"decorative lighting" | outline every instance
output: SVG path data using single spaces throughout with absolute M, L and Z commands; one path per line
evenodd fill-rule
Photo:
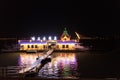
M 40 37 L 38 37 L 37 39 L 39 42 L 40 38 Z
M 41 40 L 40 40 L 41 42 L 43 41 Z
M 51 36 L 50 35 L 48 39 L 51 40 L 52 40 Z
M 34 41 L 35 41 L 35 37 L 30 38 Z
M 58 37 L 54 36 L 54 40 L 57 40 L 57 38 Z
M 43 37 L 44 42 L 46 39 L 46 37 Z

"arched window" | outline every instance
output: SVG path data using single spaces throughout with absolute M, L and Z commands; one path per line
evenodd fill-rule
M 31 48 L 34 48 L 34 45 L 31 45 Z
M 62 45 L 62 48 L 65 48 L 65 45 Z
M 28 48 L 30 48 L 30 45 L 28 45 Z
M 38 48 L 37 44 L 36 46 L 35 44 L 35 48 Z
M 66 48 L 69 48 L 69 45 L 66 45 Z
M 45 45 L 43 45 L 43 48 L 45 48 Z

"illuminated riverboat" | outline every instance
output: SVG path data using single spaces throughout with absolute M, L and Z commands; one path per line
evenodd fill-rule
M 20 49 L 21 51 L 34 52 L 47 50 L 51 48 L 55 50 L 56 51 L 74 51 L 78 50 L 83 51 L 81 50 L 86 50 L 86 48 L 82 46 L 80 46 L 80 42 L 79 44 L 78 40 L 74 39 L 71 39 L 71 38 L 66 29 L 66 27 L 62 34 L 59 41 L 58 39 L 57 41 L 57 37 L 55 36 L 54 36 L 53 40 L 51 36 L 48 37 L 48 41 L 46 38 L 47 37 L 43 37 L 41 40 L 39 36 L 36 40 L 35 37 L 31 37 L 31 39 L 29 40 L 19 40 L 18 42 L 20 46 Z

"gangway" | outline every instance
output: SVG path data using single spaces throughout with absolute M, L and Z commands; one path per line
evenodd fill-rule
M 54 50 L 52 49 L 48 50 L 42 57 L 38 57 L 34 63 L 32 65 L 28 66 L 27 66 L 19 71 L 20 74 L 23 73 L 29 72 L 30 71 L 36 68 L 36 69 L 40 67 L 41 65 L 41 61 L 49 56 Z

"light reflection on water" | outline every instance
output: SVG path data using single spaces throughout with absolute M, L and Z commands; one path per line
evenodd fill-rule
M 21 53 L 19 57 L 18 62 L 19 66 L 27 66 L 31 65 L 35 62 L 37 57 L 40 56 L 42 56 L 42 53 L 32 53 L 34 54 L 30 53 L 32 54 L 26 53 Z
M 77 64 L 76 57 L 74 53 L 54 53 L 52 60 L 52 61 L 45 65 L 39 72 L 38 76 L 42 77 L 43 78 L 56 78 L 63 77 L 61 78 L 72 77 L 73 78 L 77 76 L 76 72 L 77 74 Z
M 53 53 L 51 56 L 52 58 L 51 62 L 50 62 L 43 66 L 41 70 L 40 71 L 39 70 L 38 77 L 47 78 L 73 78 L 77 76 L 78 70 L 77 72 L 77 67 L 76 54 L 74 53 Z M 38 56 L 39 55 L 40 58 L 42 55 L 41 53 L 39 54 L 23 54 L 24 53 L 20 54 L 19 63 L 20 67 L 21 65 L 24 66 L 28 66 L 34 63 L 35 61 Z

